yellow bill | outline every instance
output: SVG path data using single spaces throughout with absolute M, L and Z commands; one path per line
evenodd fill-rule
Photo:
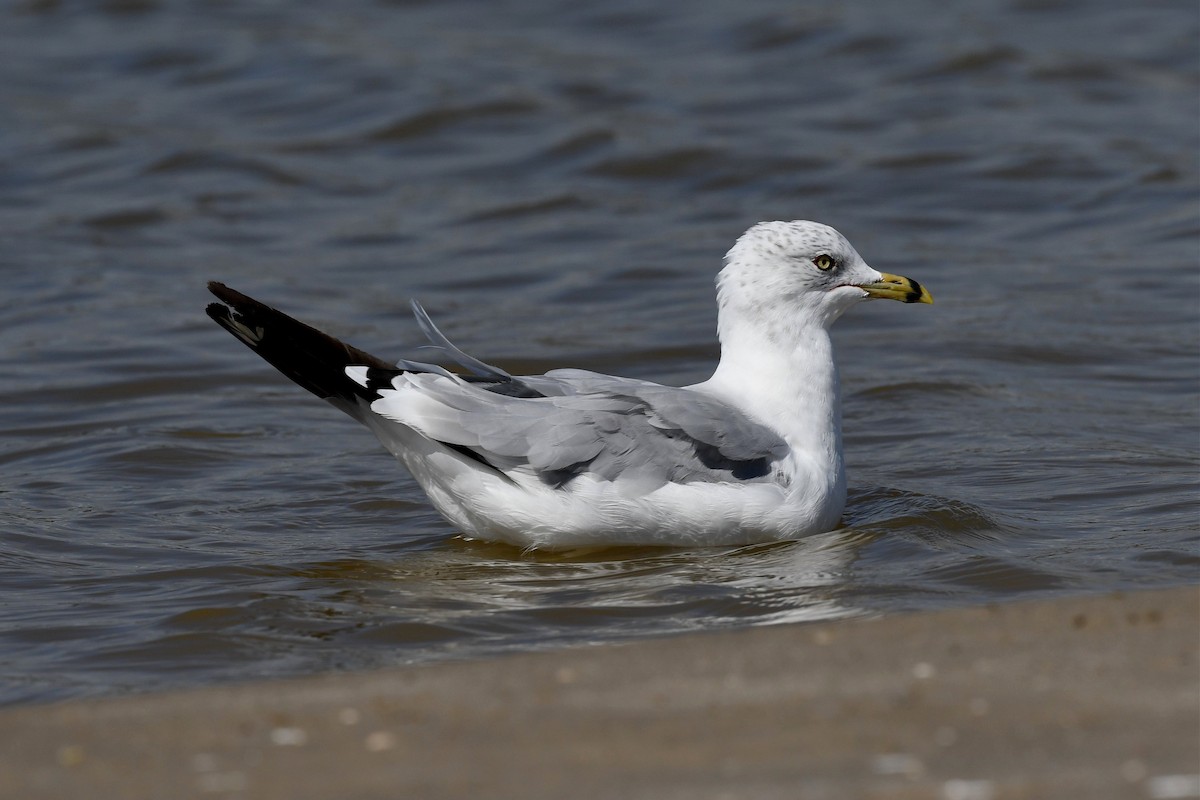
M 930 293 L 916 281 L 905 277 L 882 272 L 880 281 L 856 285 L 866 292 L 872 298 L 896 300 L 906 303 L 920 303 L 933 304 L 933 299 Z

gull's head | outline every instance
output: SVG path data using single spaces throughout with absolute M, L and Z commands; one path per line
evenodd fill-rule
M 722 314 L 782 324 L 787 327 L 811 323 L 827 327 L 851 306 L 865 299 L 890 299 L 910 303 L 933 303 L 931 295 L 916 281 L 878 271 L 868 265 L 844 236 L 830 226 L 808 221 L 773 221 L 759 223 L 744 233 L 726 255 L 724 268 L 718 277 L 718 297 Z

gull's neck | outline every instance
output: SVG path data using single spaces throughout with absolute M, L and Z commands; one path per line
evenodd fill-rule
M 730 324 L 727 315 L 722 315 L 718 328 L 721 345 L 721 360 L 712 377 L 694 388 L 716 396 L 746 412 L 784 437 L 791 447 L 796 470 L 833 480 L 844 491 L 845 482 L 842 455 L 839 385 L 832 344 L 827 328 L 816 320 L 737 320 L 738 324 Z

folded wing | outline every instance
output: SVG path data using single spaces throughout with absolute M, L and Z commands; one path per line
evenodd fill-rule
M 773 465 L 789 451 L 784 439 L 735 408 L 699 392 L 577 370 L 558 370 L 539 377 L 515 379 L 543 396 L 513 397 L 431 374 L 396 373 L 390 390 L 381 388 L 371 408 L 376 413 L 417 430 L 425 436 L 467 450 L 502 473 L 529 473 L 550 486 L 567 487 L 581 475 L 618 483 L 641 494 L 667 483 L 769 481 Z
M 556 370 L 541 376 L 514 377 L 459 350 L 437 328 L 416 302 L 413 313 L 433 347 L 470 372 L 462 376 L 432 364 L 404 360 L 394 365 L 325 334 L 230 288 L 214 282 L 209 288 L 221 302 L 209 305 L 208 315 L 295 382 L 362 421 L 375 414 L 404 425 L 501 474 L 534 476 L 544 484 L 565 489 L 582 476 L 618 483 L 625 491 L 643 494 L 667 483 L 769 481 L 775 464 L 787 454 L 788 446 L 780 436 L 730 405 L 701 392 L 579 370 Z

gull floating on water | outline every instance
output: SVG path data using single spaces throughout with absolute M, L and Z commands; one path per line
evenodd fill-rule
M 387 363 L 214 281 L 208 287 L 221 302 L 208 305 L 208 315 L 289 378 L 366 425 L 417 480 L 437 510 L 468 537 L 546 549 L 616 545 L 732 545 L 794 539 L 836 528 L 846 501 L 838 379 L 828 328 L 841 314 L 864 298 L 932 303 L 932 297 L 917 281 L 873 270 L 839 232 L 818 222 L 760 222 L 741 236 L 727 254 L 717 280 L 720 362 L 709 380 L 683 388 L 575 369 L 558 369 L 539 376 L 517 376 L 473 358 L 452 345 L 415 300 L 412 308 L 425 337 L 467 373 L 458 375 L 438 365 L 406 361 Z

